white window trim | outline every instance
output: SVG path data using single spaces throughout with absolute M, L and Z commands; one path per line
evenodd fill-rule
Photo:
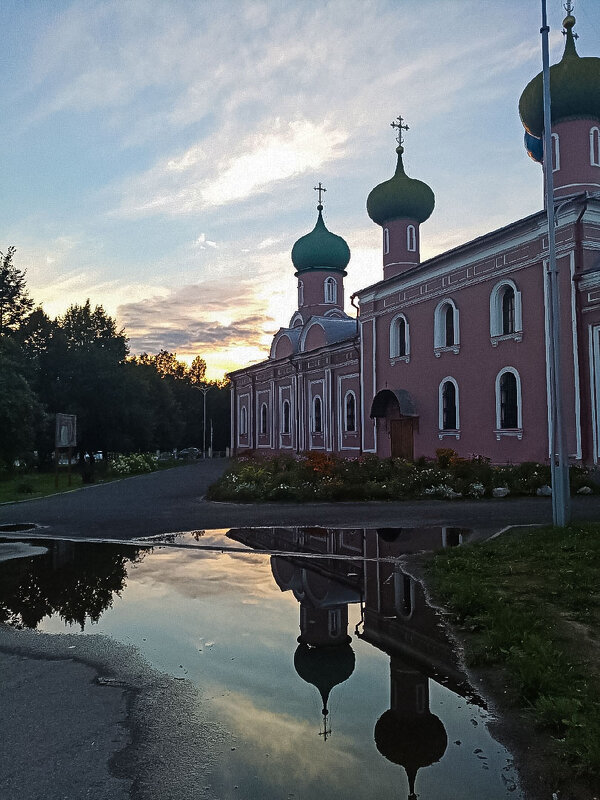
M 389 331 L 390 347 L 389 351 L 390 361 L 392 365 L 401 362 L 409 363 L 410 359 L 410 332 L 408 320 L 403 313 L 399 313 L 392 318 Z M 399 355 L 397 345 L 399 341 L 397 328 L 400 320 L 403 320 L 405 325 L 405 355 Z
M 268 406 L 266 402 L 262 402 L 260 408 L 259 429 L 260 435 L 264 436 L 268 434 L 269 425 L 268 424 Z M 263 410 L 267 411 L 266 412 L 264 418 L 263 417 Z M 263 418 L 264 420 L 265 424 L 263 429 Z
M 600 128 L 597 126 L 593 126 L 590 130 L 589 134 L 590 140 L 590 164 L 593 166 L 600 166 Z
M 286 436 L 291 435 L 292 422 L 291 407 L 291 403 L 289 399 L 283 398 L 281 405 L 281 434 Z M 288 421 L 289 423 L 287 431 L 285 428 L 285 407 L 287 403 L 289 410 L 289 414 Z
M 442 353 L 451 352 L 458 355 L 460 349 L 460 338 L 459 311 L 454 301 L 450 298 L 444 298 L 437 305 L 434 312 L 434 352 L 436 357 L 440 357 Z M 445 345 L 445 308 L 449 304 L 453 310 L 454 344 L 449 346 Z
M 383 230 L 383 254 L 385 255 L 389 254 L 390 248 L 390 241 L 389 230 L 386 226 Z
M 356 399 L 356 393 L 352 390 L 347 390 L 344 396 L 343 405 L 344 432 L 354 434 L 358 432 L 357 417 L 357 411 L 358 407 Z M 352 396 L 354 404 L 354 429 L 350 430 L 348 427 L 347 402 L 349 396 Z
M 298 280 L 298 307 L 300 307 L 304 305 L 304 284 L 302 280 Z
M 324 284 L 324 302 L 328 304 L 333 304 L 337 303 L 337 281 L 332 277 L 330 276 L 325 279 Z
M 498 441 L 502 438 L 507 437 L 513 437 L 519 440 L 523 439 L 522 410 L 522 401 L 521 380 L 518 370 L 511 366 L 504 368 L 497 374 L 495 384 L 496 426 L 494 432 Z M 512 373 L 516 379 L 517 403 L 517 428 L 511 429 L 505 428 L 501 428 L 501 408 L 500 383 L 502 376 L 507 373 Z
M 521 293 L 517 288 L 516 284 L 510 279 L 503 279 L 494 286 L 490 294 L 490 339 L 492 346 L 497 346 L 499 342 L 509 340 L 522 341 L 523 335 L 522 310 L 522 300 Z M 503 289 L 509 285 L 513 290 L 515 301 L 515 329 L 513 333 L 509 334 L 503 334 L 502 317 L 502 311 Z
M 246 405 L 242 405 L 240 409 L 240 436 L 248 436 L 248 411 Z
M 406 230 L 407 246 L 407 251 L 412 252 L 416 252 L 417 248 L 416 229 L 414 225 L 408 225 Z
M 559 135 L 555 133 L 551 133 L 552 149 L 552 166 L 553 164 L 552 172 L 556 172 L 560 170 L 560 144 Z
M 312 399 L 312 405 L 311 428 L 311 434 L 315 434 L 321 436 L 323 435 L 323 403 L 320 395 L 314 395 Z M 317 400 L 320 404 L 321 422 L 321 430 L 319 431 L 316 430 L 316 406 Z
M 438 429 L 439 427 L 438 438 L 442 439 L 446 437 L 460 439 L 461 430 L 460 429 L 460 399 L 458 383 L 452 376 L 447 376 L 439 383 L 438 394 Z M 456 424 L 456 429 L 444 429 L 443 424 L 443 387 L 448 382 L 453 383 L 455 390 Z

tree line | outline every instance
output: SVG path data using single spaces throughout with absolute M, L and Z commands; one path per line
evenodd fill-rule
M 192 446 L 202 448 L 204 399 L 201 388 L 210 387 L 206 395 L 206 447 L 210 444 L 211 421 L 214 450 L 224 450 L 229 443 L 229 388 L 225 381 L 206 381 L 206 361 L 197 355 L 190 366 L 178 359 L 175 353 L 162 350 L 157 354 L 130 355 L 127 335 L 99 304 L 93 308 L 88 298 L 83 304 L 72 304 L 64 314 L 51 319 L 41 305 L 36 306 L 27 289 L 25 272 L 14 265 L 15 247 L 9 247 L 6 253 L 0 252 L 0 468 L 10 471 L 16 460 L 23 462 L 35 457 L 40 466 L 53 460 L 55 413 L 77 414 L 77 448 L 82 459 L 95 453 L 165 451 Z

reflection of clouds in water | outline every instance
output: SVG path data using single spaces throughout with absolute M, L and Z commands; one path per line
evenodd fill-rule
M 244 743 L 258 749 L 264 754 L 269 753 L 269 759 L 261 759 L 261 775 L 270 780 L 273 785 L 288 789 L 293 780 L 297 780 L 300 786 L 311 780 L 319 781 L 325 793 L 328 789 L 327 782 L 335 789 L 335 796 L 343 797 L 351 788 L 348 784 L 353 772 L 350 768 L 354 765 L 353 740 L 338 734 L 324 746 L 323 738 L 318 735 L 318 724 L 298 719 L 284 713 L 271 711 L 258 707 L 246 696 L 230 691 L 227 696 L 214 698 L 212 702 L 218 707 L 219 714 L 224 717 L 227 725 L 244 738 Z M 248 759 L 256 758 L 255 752 L 248 752 Z
M 229 595 L 243 595 L 242 602 L 254 602 L 253 598 L 262 598 L 275 595 L 279 596 L 279 592 L 273 579 L 268 556 L 251 553 L 220 553 L 189 551 L 156 550 L 130 572 L 129 577 L 144 586 L 152 586 L 153 591 L 173 591 L 189 599 L 212 598 L 216 599 Z

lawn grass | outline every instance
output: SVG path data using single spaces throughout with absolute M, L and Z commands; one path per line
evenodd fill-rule
M 552 736 L 559 756 L 569 768 L 593 782 L 600 778 L 600 562 L 600 524 L 594 523 L 561 529 L 551 527 L 513 530 L 492 541 L 465 546 L 435 554 L 426 564 L 427 579 L 434 598 L 449 610 L 464 634 L 467 664 L 475 668 L 500 669 L 510 698 L 520 707 L 530 711 L 537 726 Z
M 67 468 L 60 468 L 58 490 L 55 486 L 55 476 L 53 472 L 43 473 L 33 472 L 19 475 L 0 481 L 0 503 L 11 502 L 42 497 L 81 487 L 82 483 L 81 475 L 76 468 L 72 468 L 71 475 L 71 486 L 68 486 Z
M 85 485 L 91 485 L 83 483 L 81 474 L 78 466 L 73 465 L 71 471 L 71 485 L 68 484 L 67 466 L 59 467 L 59 474 L 58 489 L 55 485 L 55 472 L 41 472 L 33 471 L 0 480 L 0 504 L 39 498 L 80 488 Z M 102 468 L 98 462 L 94 484 L 105 483 L 121 479 L 130 475 L 113 472 L 109 469 Z M 184 465 L 191 462 L 172 459 L 172 460 L 156 463 L 155 469 L 161 470 Z M 135 471 L 129 474 L 140 474 Z

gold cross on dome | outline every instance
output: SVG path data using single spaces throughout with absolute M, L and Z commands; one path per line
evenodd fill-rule
M 328 191 L 322 185 L 320 181 L 318 185 L 312 188 L 319 193 L 319 205 L 323 204 L 322 203 L 322 193 Z
M 403 137 L 402 132 L 409 130 L 409 126 L 405 122 L 403 118 L 399 115 L 396 119 L 390 123 L 391 127 L 398 129 L 398 133 L 396 138 L 399 146 L 403 146 Z

